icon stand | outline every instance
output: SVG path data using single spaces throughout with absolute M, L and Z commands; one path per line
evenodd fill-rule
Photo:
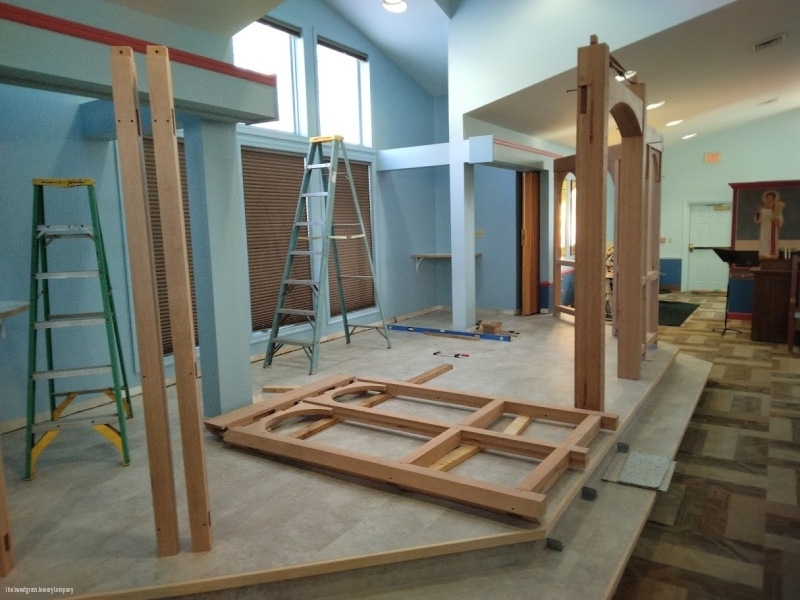
M 751 267 L 758 266 L 759 262 L 759 256 L 757 251 L 739 251 L 728 248 L 712 248 L 720 259 L 728 265 L 729 271 L 727 283 L 724 324 L 722 329 L 717 328 L 712 330 L 714 332 L 719 332 L 724 336 L 727 331 L 742 333 L 740 330 L 727 327 L 729 309 L 730 295 L 730 284 L 731 280 L 730 271 L 731 267 Z

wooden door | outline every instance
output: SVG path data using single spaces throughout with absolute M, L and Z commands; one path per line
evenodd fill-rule
M 539 187 L 540 183 L 540 174 L 536 172 L 522 172 L 522 179 L 521 265 L 521 286 L 522 294 L 521 315 L 531 315 L 539 312 L 539 259 L 540 225 L 539 221 L 540 201 Z

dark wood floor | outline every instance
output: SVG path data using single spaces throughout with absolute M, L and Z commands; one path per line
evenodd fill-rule
M 677 467 L 669 491 L 660 495 L 630 559 L 615 595 L 616 600 L 775 599 L 800 600 L 800 395 L 800 354 L 788 355 L 785 345 L 751 342 L 749 321 L 729 321 L 727 326 L 741 331 L 727 331 L 724 336 L 712 330 L 722 328 L 726 297 L 716 294 L 667 294 L 662 299 L 699 303 L 699 308 L 679 327 L 660 327 L 659 339 L 679 346 L 682 351 L 714 363 L 709 378 L 676 457 Z

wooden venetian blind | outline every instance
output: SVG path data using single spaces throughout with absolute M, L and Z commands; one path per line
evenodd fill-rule
M 242 147 L 242 167 L 250 286 L 252 331 L 261 331 L 271 327 L 294 219 L 298 196 L 304 171 L 304 156 L 278 153 L 255 148 Z M 151 139 L 144 138 L 144 149 L 150 207 L 160 314 L 164 353 L 172 354 L 172 340 L 169 318 L 162 236 L 160 223 L 153 143 Z M 344 166 L 341 162 L 338 171 L 334 220 L 338 227 L 337 233 L 352 233 L 351 228 L 343 225 L 358 223 Z M 369 267 L 362 240 L 340 241 L 338 246 L 342 275 L 369 275 Z M 350 162 L 367 237 L 371 246 L 369 164 Z M 345 279 L 345 296 L 348 312 L 374 306 L 373 285 L 371 279 Z M 178 145 L 184 208 L 196 340 L 198 344 L 194 278 L 189 223 L 189 207 L 183 142 Z M 308 287 L 296 287 L 287 296 L 285 307 L 313 309 L 313 299 Z M 338 315 L 341 311 L 332 261 L 329 266 L 331 314 Z M 301 260 L 296 262 L 292 276 L 296 278 L 310 278 L 307 262 Z M 303 322 L 304 316 L 287 317 L 286 323 Z M 307 242 L 300 241 L 297 248 L 307 247 Z
M 272 323 L 294 220 L 299 191 L 304 171 L 304 157 L 267 151 L 254 148 L 242 147 L 242 168 L 250 285 L 252 330 L 257 331 L 269 329 Z M 296 287 L 287 296 L 285 307 L 290 308 L 311 309 L 313 301 L 309 288 Z M 292 275 L 297 279 L 310 278 L 307 261 L 297 260 Z M 304 317 L 291 316 L 284 322 L 291 323 L 302 321 Z
M 155 166 L 154 144 L 151 138 L 144 138 L 143 141 L 148 193 L 158 295 L 160 322 L 162 333 L 163 350 L 165 355 L 173 353 L 173 345 L 169 315 L 162 233 L 158 200 L 158 191 Z M 183 143 L 179 141 L 178 147 L 186 236 L 192 299 L 192 305 L 195 335 L 195 344 L 199 344 L 198 337 L 195 292 L 190 229 L 189 224 L 189 204 L 186 175 L 185 158 Z
M 373 281 L 370 277 L 370 267 L 362 238 L 343 241 L 337 241 L 337 245 L 340 268 L 343 279 L 344 296 L 348 312 L 375 306 Z M 358 219 L 344 163 L 340 161 L 337 170 L 334 213 L 334 223 L 337 235 L 349 235 L 358 232 Z M 370 201 L 369 164 L 350 161 L 350 165 L 359 206 L 370 252 L 372 252 L 372 243 Z M 330 305 L 331 315 L 341 315 L 341 306 L 335 276 L 335 271 L 331 252 L 329 267 Z
M 272 323 L 294 220 L 298 197 L 304 172 L 304 156 L 285 154 L 248 147 L 242 147 L 242 162 L 250 282 L 252 326 L 254 331 L 269 329 Z M 339 259 L 343 275 L 370 274 L 362 240 L 339 242 Z M 343 163 L 339 169 L 335 200 L 335 223 L 358 223 Z M 345 297 L 349 311 L 375 305 L 371 280 L 346 280 Z M 370 236 L 369 165 L 365 163 L 351 163 L 354 178 L 365 227 Z M 285 304 L 287 308 L 313 309 L 313 300 L 309 287 L 299 286 L 289 292 Z M 332 262 L 329 267 L 331 311 L 334 315 L 341 313 Z M 308 261 L 296 260 L 292 275 L 296 279 L 310 278 Z M 302 322 L 305 318 L 301 316 L 288 317 L 284 323 Z M 340 227 L 339 233 L 350 233 L 350 228 Z M 301 240 L 297 249 L 307 248 Z

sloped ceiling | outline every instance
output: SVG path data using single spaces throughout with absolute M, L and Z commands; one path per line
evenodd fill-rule
M 231 1 L 209 0 L 104 0 L 107 2 L 143 12 L 159 18 L 180 23 L 193 28 L 223 36 L 231 36 L 278 6 L 284 0 L 235 0 Z
M 663 132 L 667 143 L 678 142 L 687 132 L 701 135 L 800 107 L 800 0 L 738 0 L 723 7 L 623 48 L 610 49 L 617 60 L 628 69 L 636 70 L 638 79 L 647 85 L 647 101 L 666 100 L 664 107 L 648 112 L 648 123 Z M 382 9 L 380 0 L 322 0 L 367 37 L 434 96 L 447 93 L 447 32 L 450 18 L 456 13 L 462 0 L 408 0 L 408 11 L 397 16 Z M 569 147 L 575 146 L 575 102 L 569 90 L 575 88 L 576 74 L 574 69 L 471 111 L 469 116 Z M 231 35 L 280 4 L 281 0 L 105 0 L 220 35 Z M 753 44 L 780 35 L 780 42 L 756 53 Z M 682 124 L 666 128 L 667 122 L 683 118 Z
M 647 122 L 664 134 L 666 143 L 679 143 L 684 135 L 692 133 L 703 135 L 800 107 L 800 3 L 796 0 L 740 0 L 625 47 L 611 50 L 615 58 L 628 70 L 636 70 L 638 79 L 646 84 L 647 102 L 666 101 L 662 107 L 648 111 Z M 472 117 L 574 148 L 576 111 L 575 98 L 576 68 L 493 102 L 471 112 Z M 754 51 L 754 44 L 782 35 L 779 41 L 760 51 Z M 683 123 L 667 128 L 666 123 L 683 118 Z M 610 126 L 611 142 L 618 141 L 614 128 Z

